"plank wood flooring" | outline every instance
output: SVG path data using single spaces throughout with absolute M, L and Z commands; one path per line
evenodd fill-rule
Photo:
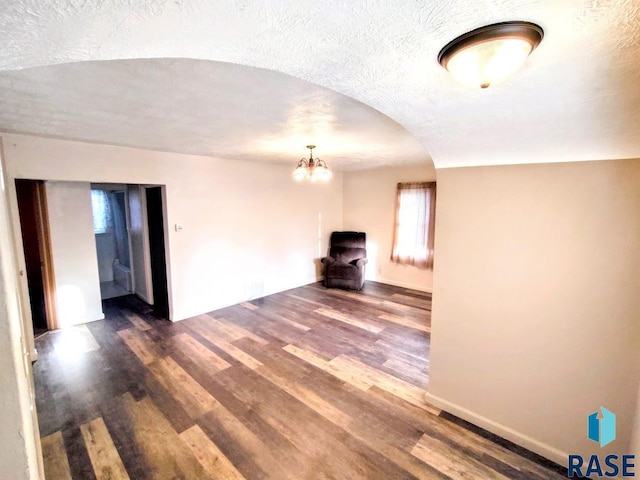
M 564 477 L 562 469 L 526 451 L 440 411 L 423 401 L 428 380 L 431 295 L 368 281 L 362 293 L 327 289 L 317 283 L 174 323 L 155 318 L 147 306 L 132 296 L 104 301 L 106 320 L 47 334 L 37 340 L 39 359 L 34 366 L 38 413 L 47 479 L 414 479 L 552 479 Z

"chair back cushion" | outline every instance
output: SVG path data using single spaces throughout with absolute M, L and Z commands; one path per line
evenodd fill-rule
M 348 232 L 333 232 L 330 241 L 330 256 L 336 259 L 336 261 L 343 263 L 349 263 L 360 258 L 366 258 L 366 233 L 362 232 Z

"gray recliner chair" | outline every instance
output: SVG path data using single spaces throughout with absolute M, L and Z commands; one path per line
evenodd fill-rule
M 365 266 L 367 262 L 366 253 L 366 233 L 362 232 L 356 232 L 347 231 L 343 232 L 332 232 L 330 242 L 329 256 L 321 259 L 325 267 L 324 283 L 327 288 L 341 288 L 346 289 L 361 290 L 364 285 L 364 280 Z

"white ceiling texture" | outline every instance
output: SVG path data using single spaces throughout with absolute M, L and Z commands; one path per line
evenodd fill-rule
M 640 157 L 640 0 L 372 0 L 366 1 L 312 0 L 266 1 L 250 0 L 74 0 L 70 1 L 4 0 L 0 9 L 0 130 L 21 132 L 161 150 L 249 160 L 291 163 L 306 155 L 305 144 L 316 143 L 316 153 L 334 168 L 347 171 L 382 166 L 433 162 L 438 167 L 634 158 Z M 456 36 L 483 25 L 510 20 L 524 20 L 540 24 L 546 36 L 521 70 L 504 82 L 483 90 L 458 85 L 436 60 L 440 48 Z

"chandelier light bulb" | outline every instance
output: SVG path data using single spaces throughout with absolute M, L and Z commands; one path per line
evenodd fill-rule
M 309 159 L 304 158 L 300 159 L 291 176 L 297 181 L 310 180 L 308 181 L 315 182 L 317 181 L 326 182 L 332 177 L 332 173 L 327 166 L 325 161 L 318 158 L 314 159 L 313 156 L 313 150 L 316 145 L 308 145 L 307 147 L 310 151 L 310 155 Z

